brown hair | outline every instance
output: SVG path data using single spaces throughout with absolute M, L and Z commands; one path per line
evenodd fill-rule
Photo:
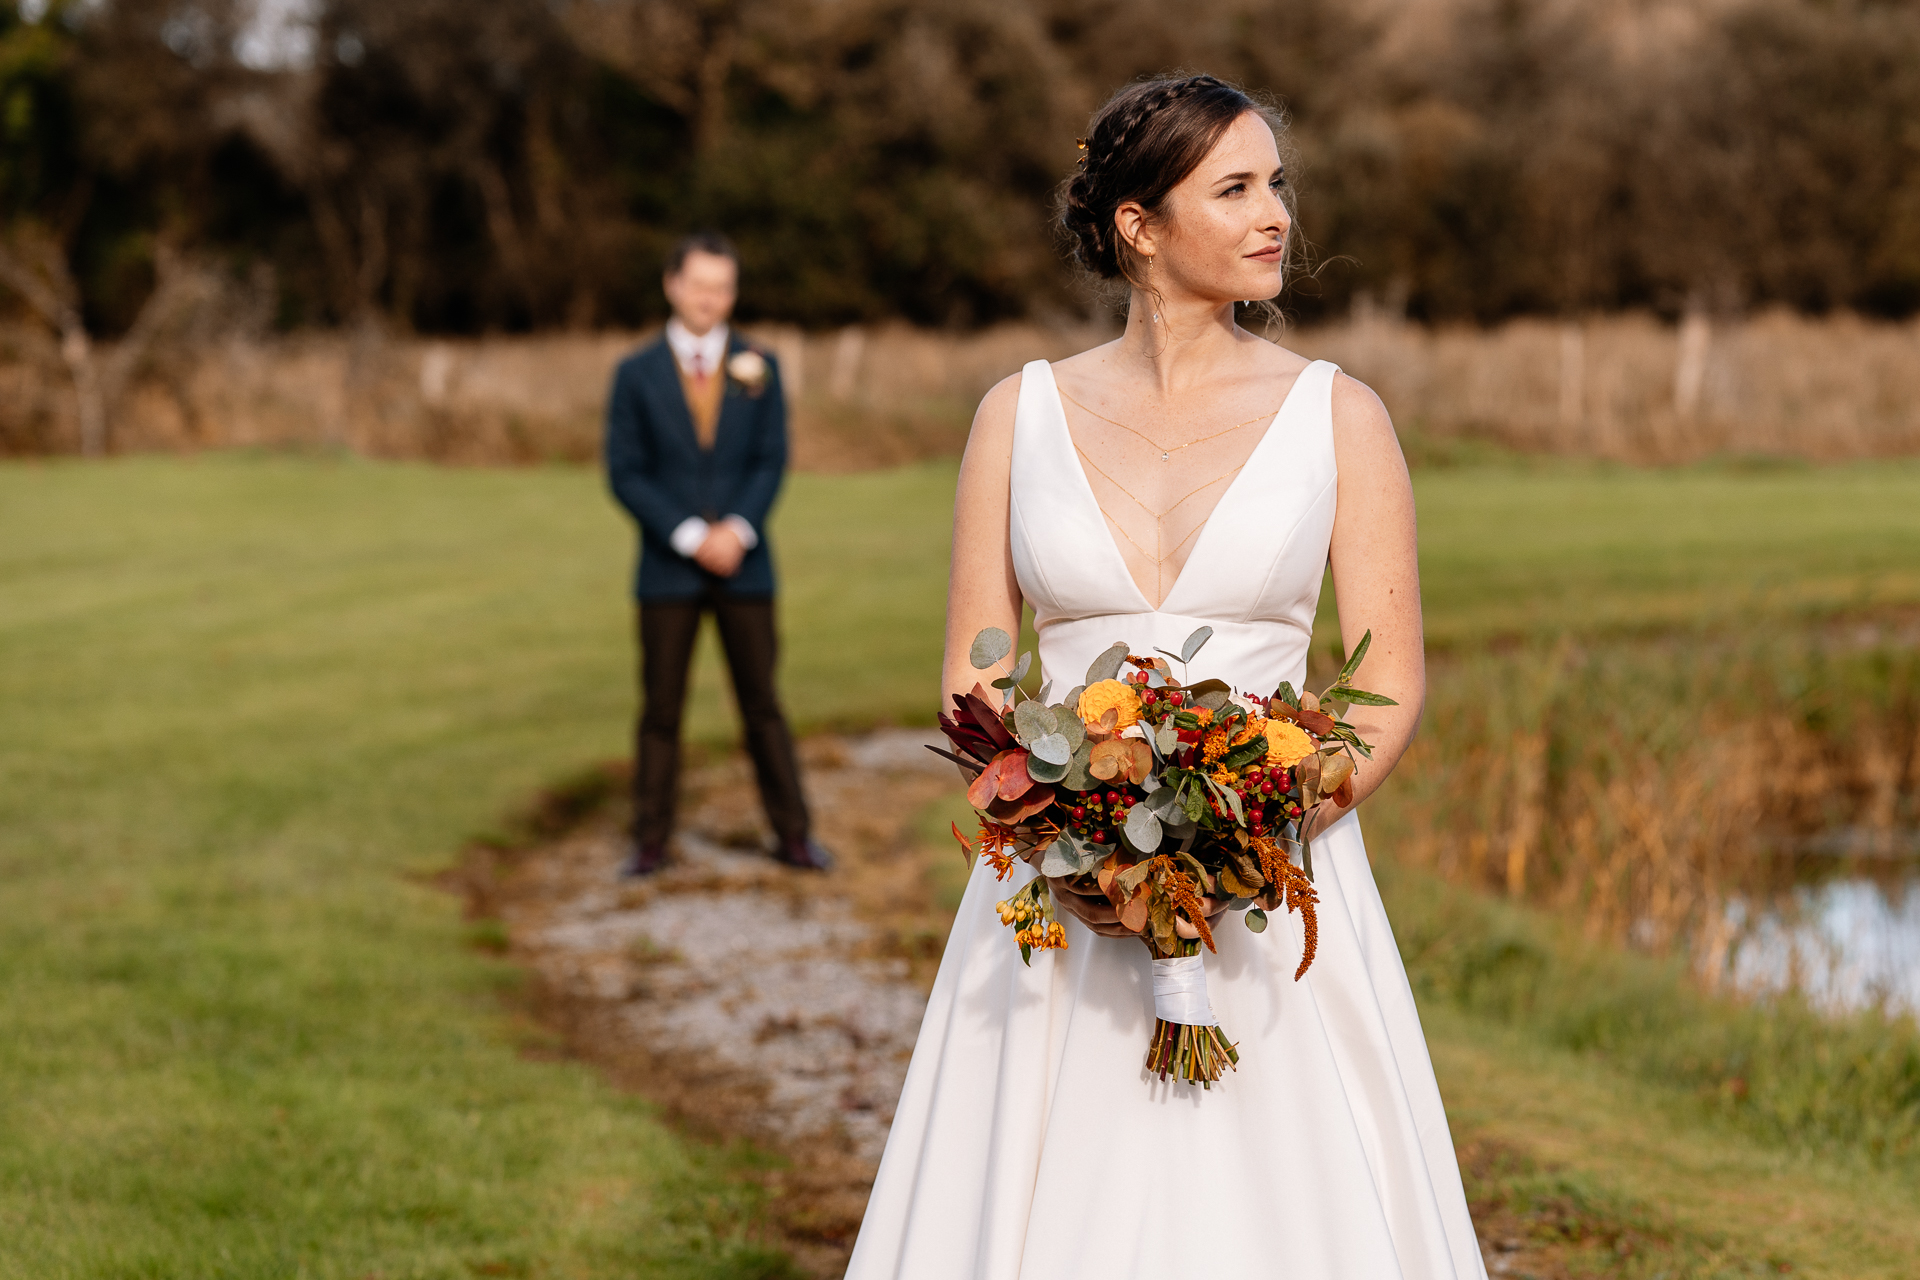
M 1287 159 L 1284 116 L 1235 86 L 1208 75 L 1146 78 L 1119 90 L 1093 117 L 1078 170 L 1059 188 L 1057 216 L 1075 261 L 1096 278 L 1149 288 L 1141 256 L 1118 234 L 1114 216 L 1120 203 L 1138 202 L 1151 217 L 1159 212 L 1171 190 L 1190 175 L 1234 122 L 1249 111 L 1259 115 L 1272 127 Z M 1294 212 L 1291 187 L 1282 194 L 1290 215 Z
M 669 276 L 678 275 L 690 254 L 697 252 L 730 259 L 738 266 L 738 253 L 729 239 L 717 232 L 704 230 L 687 235 L 675 244 L 665 259 L 663 274 Z

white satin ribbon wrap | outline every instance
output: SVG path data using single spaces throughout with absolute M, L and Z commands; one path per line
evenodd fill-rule
M 1155 1017 L 1173 1024 L 1211 1027 L 1219 1025 L 1208 1000 L 1206 978 L 1201 955 L 1152 960 Z

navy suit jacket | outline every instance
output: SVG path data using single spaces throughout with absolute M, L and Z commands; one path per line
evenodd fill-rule
M 771 355 L 729 333 L 728 356 L 752 348 L 766 361 L 768 375 L 757 393 L 728 376 L 712 449 L 700 447 L 670 346 L 662 339 L 624 360 L 615 371 L 607 415 L 604 457 L 613 494 L 639 524 L 641 545 L 634 589 L 639 600 L 685 600 L 714 589 L 741 597 L 770 597 L 776 587 L 765 522 L 782 482 L 787 458 L 786 409 L 777 366 Z M 732 578 L 717 578 L 671 548 L 670 535 L 686 519 L 696 515 L 711 522 L 736 514 L 749 522 L 760 538 Z

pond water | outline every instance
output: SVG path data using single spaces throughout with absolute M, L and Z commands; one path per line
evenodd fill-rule
M 1729 921 L 1740 940 L 1730 955 L 1728 976 L 1740 990 L 1759 992 L 1798 989 L 1822 1007 L 1841 1011 L 1883 1004 L 1888 1010 L 1920 1016 L 1920 863 L 1908 863 L 1879 875 L 1842 874 L 1796 888 L 1788 900 L 1756 909 L 1753 904 L 1737 900 L 1729 905 Z

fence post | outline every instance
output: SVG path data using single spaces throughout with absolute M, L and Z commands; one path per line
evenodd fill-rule
M 1690 303 L 1680 325 L 1674 389 L 1674 411 L 1681 420 L 1690 420 L 1696 415 L 1703 388 L 1711 333 L 1710 324 L 1703 306 L 1695 301 Z

